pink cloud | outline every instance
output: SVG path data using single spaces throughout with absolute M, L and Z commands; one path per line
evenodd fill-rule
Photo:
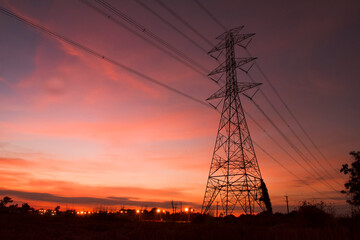
M 101 122 L 65 121 L 55 119 L 53 120 L 47 119 L 45 125 L 42 118 L 33 118 L 23 119 L 19 122 L 0 123 L 3 127 L 14 132 L 55 137 L 56 136 L 90 138 L 124 142 L 122 141 L 137 140 L 141 139 L 144 141 L 148 139 L 157 140 L 185 139 L 198 138 L 215 134 L 213 130 L 208 128 L 200 127 L 211 123 L 204 122 L 202 118 L 202 112 L 194 111 L 182 111 L 184 112 L 163 113 L 156 116 L 145 116 L 137 120 L 138 116 L 132 116 L 135 118 L 119 119 L 105 119 Z

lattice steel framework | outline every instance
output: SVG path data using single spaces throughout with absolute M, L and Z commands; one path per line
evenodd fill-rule
M 260 85 L 260 83 L 238 82 L 236 70 L 238 68 L 246 72 L 250 69 L 252 65 L 247 70 L 244 68 L 257 58 L 235 58 L 235 53 L 234 46 L 238 45 L 245 48 L 254 34 L 241 34 L 242 26 L 228 31 L 216 38 L 221 41 L 208 54 L 224 50 L 226 51 L 226 61 L 209 74 L 209 76 L 224 73 L 226 73 L 226 84 L 206 100 L 220 99 L 223 104 L 220 121 L 208 179 L 203 202 L 202 209 L 202 213 L 209 213 L 212 205 L 216 199 L 220 200 L 224 216 L 232 214 L 238 204 L 246 214 L 254 214 L 255 205 L 258 205 L 262 211 L 267 211 L 272 212 L 271 204 L 266 186 L 262 178 L 260 170 L 240 99 L 239 94 L 245 91 Z

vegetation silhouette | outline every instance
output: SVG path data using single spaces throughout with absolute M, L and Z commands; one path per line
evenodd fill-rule
M 74 210 L 60 211 L 60 205 L 54 209 L 42 210 L 35 210 L 25 203 L 20 207 L 16 204 L 8 206 L 12 201 L 11 197 L 5 197 L 1 200 L 0 217 L 0 239 L 25 239 L 29 240 L 54 239 L 100 239 L 155 239 L 159 240 L 168 239 L 194 239 L 198 240 L 205 239 L 288 239 L 296 240 L 309 239 L 357 239 L 360 234 L 360 216 L 344 217 L 335 217 L 329 207 L 322 202 L 317 203 L 305 201 L 295 210 L 288 214 L 277 213 L 273 214 L 263 213 L 255 215 L 243 215 L 236 217 L 232 215 L 224 217 L 215 217 L 198 213 L 182 212 L 173 213 L 158 211 L 159 209 L 153 207 L 150 211 L 146 210 L 137 211 L 133 209 L 121 209 L 115 212 L 101 211 L 92 214 L 80 215 Z
M 13 202 L 13 201 L 10 197 L 6 196 L 1 200 L 0 201 L 0 208 L 5 208 L 7 204 Z
M 330 227 L 334 225 L 334 216 L 327 211 L 326 212 L 326 207 L 325 203 L 321 201 L 320 203 L 312 203 L 307 201 L 303 201 L 296 214 L 297 214 L 297 220 L 299 225 L 307 227 L 323 227 L 327 226 Z
M 356 207 L 360 207 L 360 151 L 351 151 L 350 154 L 353 160 L 353 161 L 350 168 L 348 164 L 343 164 L 341 170 L 339 171 L 345 174 L 345 175 L 349 175 L 349 179 L 347 183 L 346 181 L 345 186 L 346 190 L 342 190 L 341 192 L 348 195 L 349 199 L 346 201 L 350 204 Z

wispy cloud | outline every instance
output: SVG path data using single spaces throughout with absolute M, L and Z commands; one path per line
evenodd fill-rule
M 93 206 L 101 204 L 101 205 L 114 206 L 120 206 L 124 205 L 131 206 L 142 206 L 146 205 L 148 206 L 157 207 L 170 208 L 171 204 L 171 201 L 157 201 L 135 200 L 134 198 L 126 197 L 117 197 L 111 196 L 103 198 L 91 197 L 65 197 L 48 193 L 36 192 L 29 192 L 13 190 L 0 189 L 0 195 L 4 195 L 9 196 L 15 198 L 17 197 L 25 200 L 38 201 L 52 203 L 56 203 L 86 205 Z M 184 201 L 183 204 L 199 208 L 199 205 L 191 202 Z

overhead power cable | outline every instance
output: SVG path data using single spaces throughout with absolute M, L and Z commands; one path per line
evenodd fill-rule
M 291 159 L 305 171 L 310 177 L 315 179 L 316 180 L 318 179 L 314 178 L 312 173 L 297 160 L 275 139 L 261 126 L 249 112 L 244 111 L 248 118 L 254 122 L 256 126 L 264 132 L 266 136 L 270 138 L 278 147 L 288 155 L 290 159 Z M 259 146 L 263 152 L 265 152 L 268 156 L 269 154 Z M 277 160 L 276 162 L 278 162 Z M 280 163 L 279 165 L 281 165 Z
M 258 70 L 262 76 L 269 85 L 272 90 L 284 106 L 287 111 L 291 116 L 304 134 L 318 152 L 322 157 L 331 169 L 335 171 L 336 173 L 342 177 L 344 177 L 339 173 L 341 172 L 335 169 L 330 162 L 320 150 L 316 144 L 314 142 L 310 136 L 297 118 L 283 99 L 279 93 L 269 79 L 260 66 L 255 62 L 255 65 Z M 246 49 L 245 49 L 247 53 L 250 57 L 252 56 L 250 52 Z
M 131 33 L 144 40 L 164 53 L 179 62 L 185 65 L 207 79 L 213 80 L 207 76 L 208 69 L 204 67 L 191 58 L 187 56 L 182 52 L 169 44 L 139 24 L 135 22 L 130 18 L 111 6 L 112 5 L 108 6 L 108 5 L 102 1 L 98 1 L 102 6 L 106 6 L 106 9 L 112 9 L 111 12 L 117 12 L 119 17 L 121 16 L 121 19 L 132 25 L 137 30 L 141 32 L 140 34 L 118 20 L 111 16 L 107 13 L 98 7 L 86 0 L 78 0 L 81 2 L 113 22 Z M 144 34 L 152 39 L 147 38 L 142 34 Z M 159 44 L 164 47 L 161 47 L 157 44 Z M 152 41 L 156 41 L 157 43 L 154 42 Z
M 333 177 L 327 170 L 312 153 L 298 135 L 293 129 L 274 105 L 267 96 L 262 90 L 263 89 L 259 89 L 260 94 L 262 95 L 274 111 L 288 128 L 295 137 L 301 144 L 304 148 L 309 154 L 317 163 L 323 171 L 329 178 L 335 180 L 333 181 L 342 186 L 342 184 L 337 181 Z M 247 74 L 249 78 L 250 78 L 251 82 L 255 82 L 254 80 L 248 72 Z
M 288 155 L 290 159 L 291 159 L 299 166 L 308 174 L 310 178 L 312 178 L 316 181 L 319 179 L 315 178 L 314 178 L 312 173 L 297 160 L 272 136 L 261 126 L 250 113 L 244 110 L 244 112 L 251 121 L 255 123 L 256 126 L 264 132 L 267 137 L 271 140 L 284 152 Z M 314 188 L 305 181 L 301 179 L 293 173 L 280 162 L 277 160 L 266 151 L 258 144 L 253 140 L 253 143 L 257 146 L 267 155 L 274 161 L 282 167 L 288 172 L 306 185 L 308 186 L 315 191 L 319 193 L 321 193 L 319 191 Z M 213 108 L 217 110 L 217 112 L 221 114 L 221 113 L 217 108 Z M 328 198 L 333 199 L 333 198 L 327 196 Z M 329 187 L 329 184 L 325 186 Z
M 312 189 L 312 190 L 325 197 L 329 199 L 338 200 L 338 199 L 331 197 L 328 196 L 321 192 L 315 188 L 310 184 L 304 180 L 300 178 L 294 173 L 286 167 L 278 160 L 269 153 L 256 142 L 256 141 L 252 140 L 253 144 L 255 145 L 262 151 L 267 155 L 269 156 L 271 160 L 272 160 L 279 165 L 286 171 L 296 178 L 296 179 L 300 181 L 305 185 Z M 295 162 L 306 172 L 309 174 L 310 178 L 312 178 L 316 181 L 318 181 L 318 179 L 314 178 L 313 174 L 291 155 L 287 150 L 282 147 L 280 143 L 273 138 L 252 116 L 251 114 L 244 110 L 244 112 L 247 116 L 251 120 L 255 123 L 255 125 L 259 127 L 273 142 L 282 150 Z M 213 108 L 221 115 L 221 111 L 217 110 L 219 109 L 215 107 Z
M 177 14 L 176 12 L 166 5 L 163 1 L 159 0 L 156 0 L 156 2 L 157 2 L 172 15 L 177 19 L 183 24 L 186 26 L 193 32 L 198 36 L 204 41 L 212 47 L 215 45 L 207 38 L 198 31 L 189 23 L 184 19 Z
M 225 31 L 227 31 L 227 28 L 206 8 L 204 8 L 206 7 L 197 0 L 194 0 L 194 1 L 208 16 L 215 22 Z
M 124 13 L 109 3 L 104 0 L 95 0 L 96 2 L 113 13 L 118 16 L 125 21 L 132 25 L 140 31 L 144 33 L 146 35 L 158 42 L 162 45 L 166 47 L 184 59 L 197 67 L 205 72 L 208 72 L 208 69 L 207 69 L 203 66 L 191 58 L 189 57 L 183 52 L 179 50 L 166 41 L 161 38 L 151 31 L 143 26 L 139 23 L 132 19 Z
M 52 31 L 47 28 L 22 17 L 7 9 L 1 7 L 0 10 L 5 14 L 9 16 L 13 17 L 22 22 L 43 32 L 55 38 L 65 42 L 90 54 L 105 61 L 117 66 L 129 72 L 157 85 L 160 86 L 177 94 L 185 97 L 201 104 L 207 107 L 211 108 L 207 103 L 189 95 L 188 94 L 178 90 L 159 81 L 129 67 L 103 55 L 102 54 L 91 49 L 85 46 L 62 35 Z
M 271 124 L 276 130 L 284 139 L 289 145 L 300 157 L 314 172 L 323 182 L 325 184 L 328 186 L 336 192 L 340 194 L 340 192 L 331 185 L 316 169 L 306 157 L 302 153 L 290 140 L 278 127 L 264 111 L 252 98 L 246 95 L 244 96 L 247 96 L 250 100 L 263 115 Z
M 299 165 L 303 170 L 309 174 L 309 176 L 312 176 L 312 173 L 290 154 L 280 143 L 263 128 L 255 119 L 250 113 L 244 111 L 247 116 L 254 122 L 256 126 L 262 130 L 266 135 L 268 137 L 283 151 L 288 155 L 290 159 L 291 159 Z
M 191 58 L 189 57 L 183 52 L 179 50 L 166 41 L 164 40 L 148 29 L 136 22 L 128 16 L 115 7 L 104 0 L 95 0 L 95 1 L 121 18 L 138 29 L 151 38 L 155 40 L 161 44 L 165 46 L 180 56 L 204 71 L 206 72 L 209 70 Z
M 310 178 L 312 178 L 316 181 L 318 181 L 318 179 L 313 177 L 313 174 L 306 168 L 297 160 L 285 149 L 282 147 L 280 143 L 276 140 L 260 125 L 250 113 L 244 110 L 244 112 L 249 119 L 253 122 L 254 122 L 256 126 L 262 130 L 273 142 L 282 150 L 297 164 L 308 174 Z M 298 180 L 302 182 L 302 183 L 321 195 L 323 195 L 329 199 L 338 200 L 338 199 L 331 197 L 328 196 L 323 193 L 322 193 L 307 182 L 299 177 L 286 167 L 278 160 L 269 153 L 256 142 L 256 141 L 252 140 L 253 143 L 262 151 L 267 155 L 269 156 L 271 160 L 272 160 L 279 165 L 286 171 L 296 178 Z M 221 113 L 215 106 L 214 108 L 217 112 L 221 114 Z
M 103 54 L 97 52 L 90 48 L 85 46 L 62 35 L 50 30 L 42 25 L 35 23 L 25 18 L 20 16 L 13 12 L 5 8 L 1 7 L 0 6 L 0 10 L 2 13 L 14 18 L 21 22 L 38 30 L 54 38 L 64 42 L 77 48 L 87 53 L 112 64 L 125 70 L 146 80 L 164 88 L 177 94 L 187 98 L 204 106 L 208 108 L 212 108 L 205 102 L 165 84 L 155 79 L 148 76 L 129 67 L 103 55 Z M 282 167 L 287 171 L 290 171 L 281 164 L 278 164 Z M 314 191 L 318 192 L 319 194 L 323 194 L 317 190 Z M 273 161 L 274 159 L 272 156 L 271 158 Z M 268 152 L 267 155 L 271 156 Z M 278 163 L 277 161 L 274 162 Z M 315 189 L 312 187 L 313 190 Z
M 199 44 L 186 34 L 171 23 L 166 19 L 159 14 L 154 10 L 142 1 L 140 0 L 135 0 L 136 2 L 144 8 L 162 21 L 179 34 L 190 42 L 195 46 L 200 49 L 207 54 L 208 50 L 207 50 Z
M 255 145 L 271 159 L 279 165 L 284 169 L 298 180 L 311 189 L 321 195 L 325 195 L 328 199 L 338 200 L 338 199 L 331 197 L 327 196 L 323 193 L 319 191 L 311 185 L 302 179 L 300 178 L 286 167 L 279 161 L 271 155 L 264 149 L 258 144 L 257 143 L 253 141 L 254 145 Z

